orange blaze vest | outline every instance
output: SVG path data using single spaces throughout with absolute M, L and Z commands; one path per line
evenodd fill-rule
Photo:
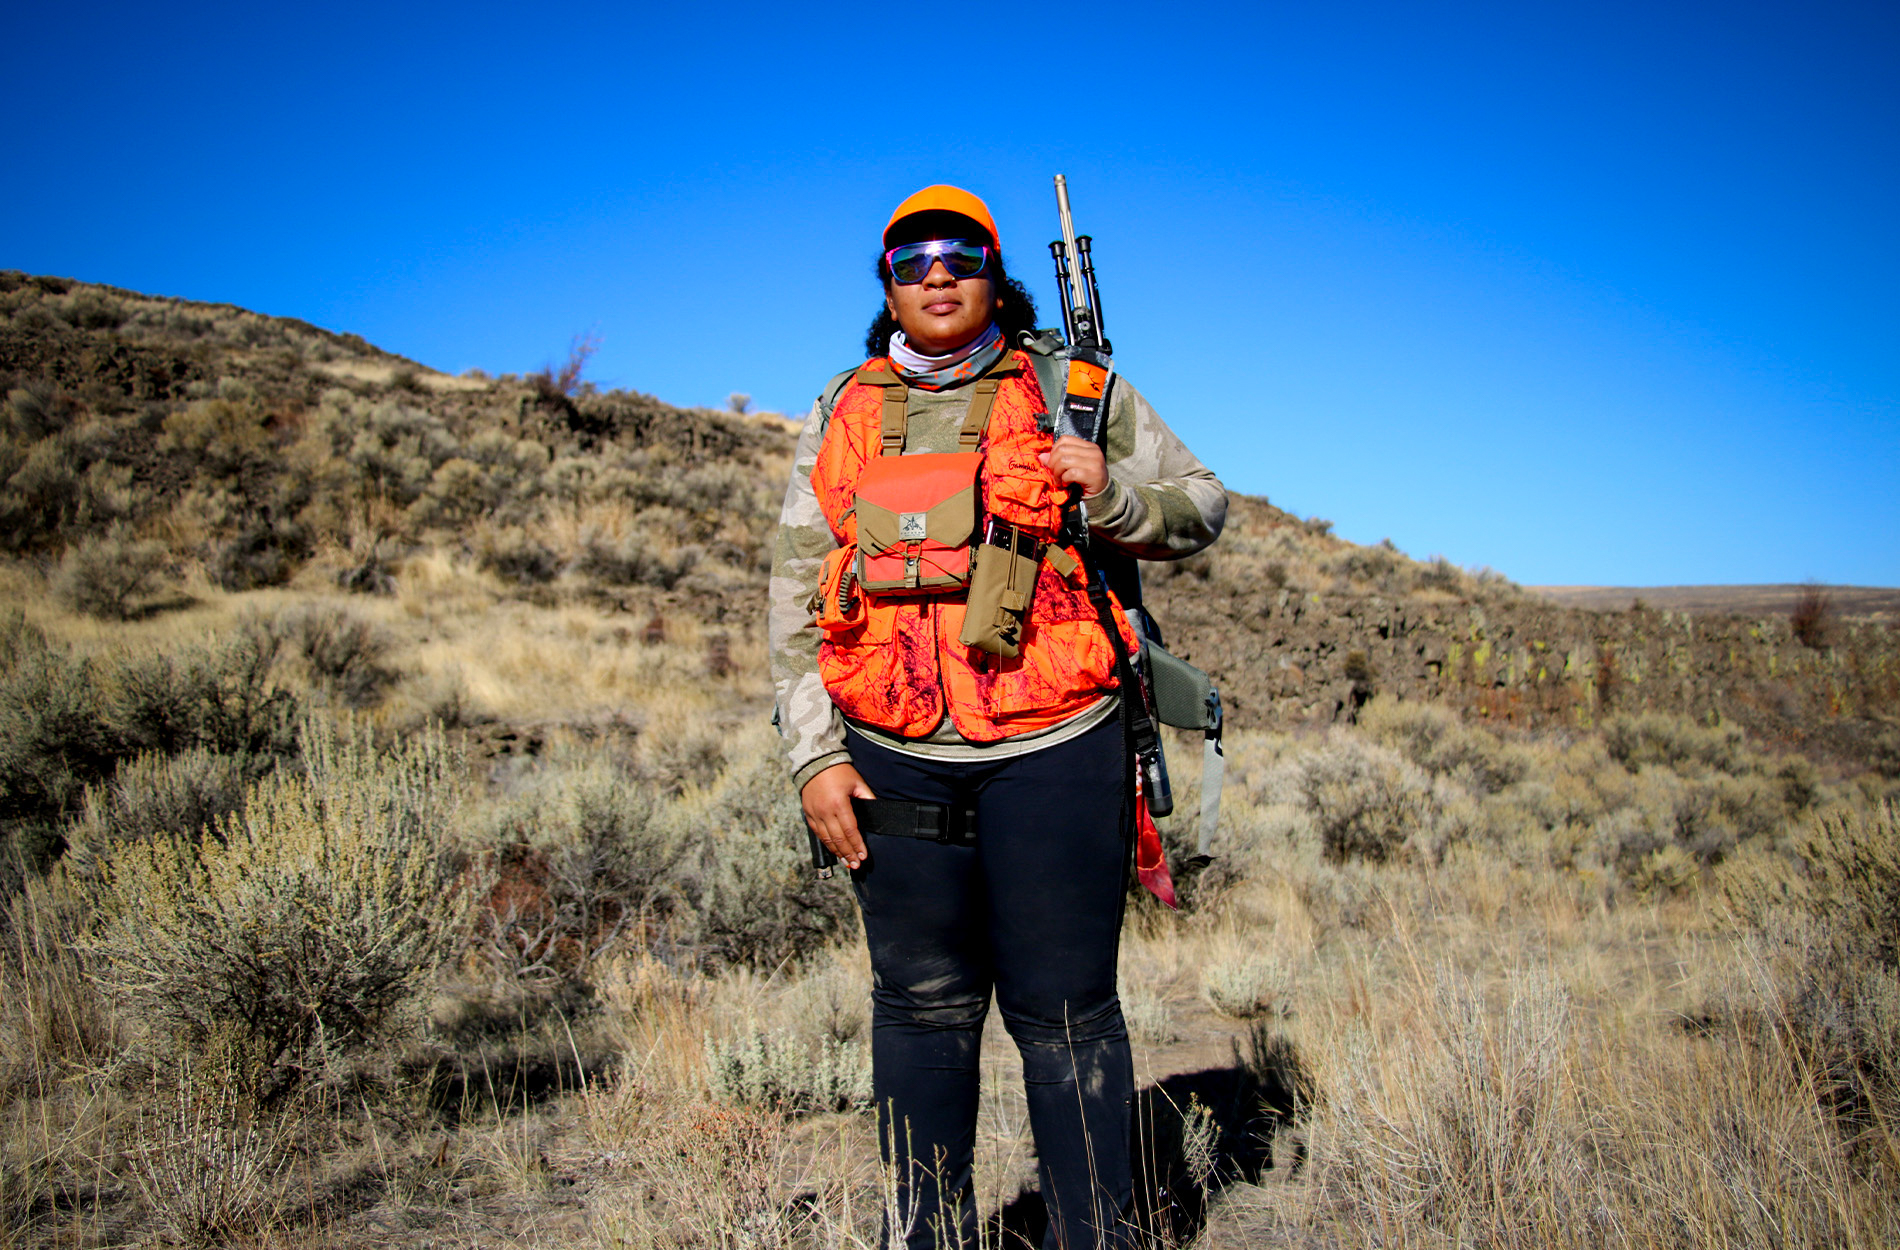
M 830 697 L 847 717 L 905 738 L 932 734 L 947 713 L 963 738 L 985 743 L 1046 729 L 1081 712 L 1117 685 L 1115 656 L 1087 594 L 1087 572 L 1074 549 L 1067 549 L 1075 564 L 1066 576 L 1045 558 L 1023 628 L 1019 656 L 1004 659 L 959 643 L 965 596 L 867 595 L 863 618 L 846 630 L 828 632 L 819 652 L 819 672 Z M 1037 427 L 1037 416 L 1047 410 L 1028 358 L 1019 349 L 989 372 L 1000 380 L 981 450 L 978 491 L 985 512 L 1050 542 L 1060 527 L 1063 490 L 1037 457 L 1051 449 L 1053 437 Z M 882 389 L 853 379 L 836 400 L 811 478 L 818 502 L 840 546 L 856 543 L 856 520 L 851 511 L 860 472 L 880 451 Z M 1139 643 L 1116 602 L 1114 620 L 1131 652 Z M 872 360 L 865 368 L 896 370 L 887 360 Z

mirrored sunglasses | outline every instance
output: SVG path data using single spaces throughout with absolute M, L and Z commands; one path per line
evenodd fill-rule
M 899 246 L 888 251 L 885 258 L 893 280 L 900 285 L 911 285 L 922 281 L 935 263 L 940 260 L 949 274 L 956 279 L 971 278 L 981 273 L 987 266 L 990 250 L 988 246 L 959 239 L 931 240 Z

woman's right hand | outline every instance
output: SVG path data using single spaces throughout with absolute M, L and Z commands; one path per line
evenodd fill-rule
M 867 855 L 851 802 L 852 798 L 875 799 L 874 795 L 853 765 L 846 763 L 832 766 L 818 773 L 801 790 L 801 802 L 805 818 L 823 845 L 840 859 L 847 868 L 854 870 L 862 865 Z

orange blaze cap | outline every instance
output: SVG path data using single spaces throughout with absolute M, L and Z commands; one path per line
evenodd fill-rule
M 991 243 L 1000 248 L 1000 239 L 990 212 L 983 200 L 971 193 L 958 187 L 940 184 L 927 187 L 911 195 L 897 207 L 885 229 L 886 247 L 891 230 L 900 220 L 917 213 L 936 210 L 958 213 L 975 221 L 989 232 Z

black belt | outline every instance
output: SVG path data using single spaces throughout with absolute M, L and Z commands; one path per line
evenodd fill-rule
M 887 836 L 907 837 L 935 841 L 941 844 L 966 846 L 975 844 L 975 810 L 929 803 L 889 800 L 852 798 L 852 803 L 860 831 Z

